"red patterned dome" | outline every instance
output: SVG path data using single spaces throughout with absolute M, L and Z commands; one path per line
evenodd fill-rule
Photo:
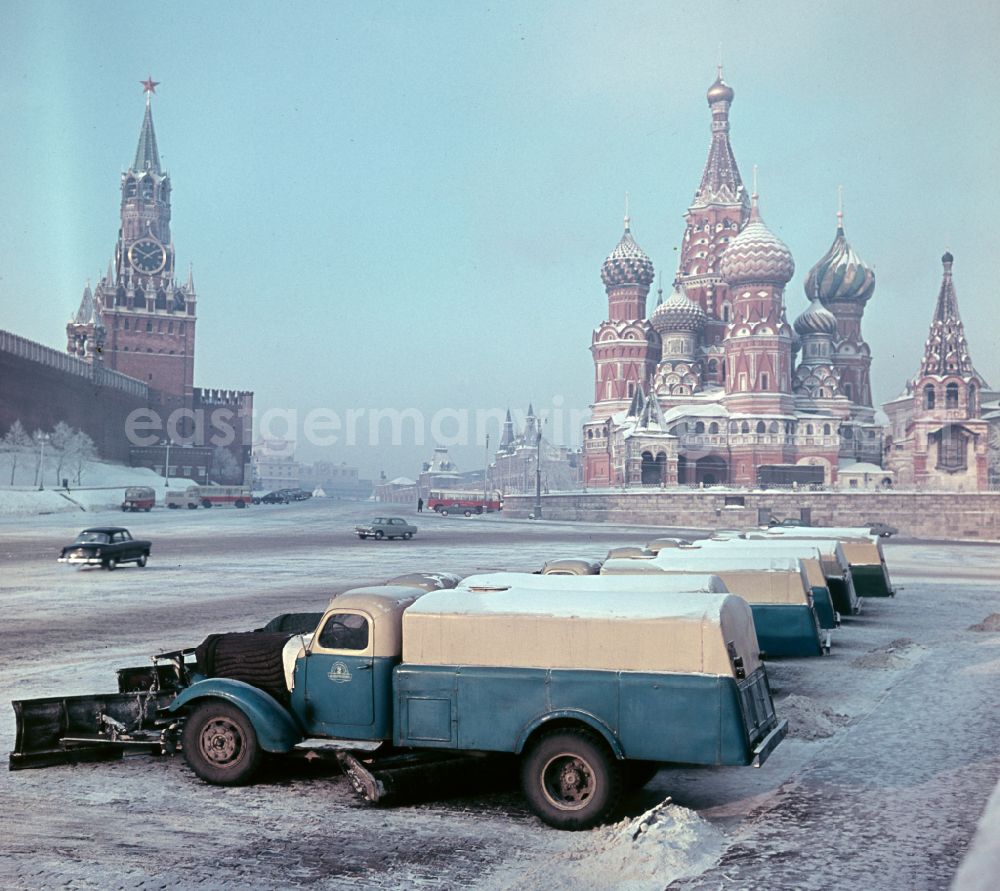
M 770 284 L 784 286 L 793 277 L 795 266 L 791 253 L 785 244 L 770 231 L 760 218 L 757 203 L 757 195 L 752 197 L 751 213 L 748 223 L 740 233 L 729 245 L 720 258 L 720 272 L 729 285 L 756 284 Z

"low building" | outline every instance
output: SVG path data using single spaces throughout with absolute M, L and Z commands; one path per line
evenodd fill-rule
M 529 404 L 523 431 L 517 430 L 510 411 L 508 410 L 498 449 L 488 470 L 488 487 L 504 495 L 536 492 L 536 487 L 546 492 L 575 490 L 582 486 L 582 460 L 578 451 L 551 443 L 543 434 L 543 423 Z
M 300 487 L 300 465 L 295 459 L 295 440 L 271 438 L 259 441 L 253 445 L 252 463 L 254 489 L 269 490 Z

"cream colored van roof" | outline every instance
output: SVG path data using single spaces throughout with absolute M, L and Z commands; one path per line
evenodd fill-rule
M 794 539 L 814 541 L 824 537 L 838 542 L 843 549 L 843 554 L 851 565 L 880 565 L 884 560 L 880 537 L 870 534 L 865 527 L 800 527 L 802 528 L 783 530 L 778 535 L 772 532 L 764 533 L 769 537 L 778 540 Z
M 542 575 L 508 572 L 499 572 L 471 576 L 464 579 L 458 587 L 464 589 L 532 588 L 544 591 L 576 591 L 585 592 L 604 591 L 611 595 L 653 591 L 664 593 L 728 593 L 726 585 L 718 576 L 710 574 L 698 574 L 670 575 L 663 573 L 652 575 L 591 575 L 581 576 L 559 575 Z
M 728 594 L 678 593 L 666 598 L 656 593 L 636 592 L 616 594 L 598 590 L 544 593 L 538 589 L 526 586 L 499 591 L 445 590 L 427 593 L 403 613 L 403 661 L 418 664 L 626 671 L 702 673 L 731 676 L 733 671 L 726 643 L 731 642 L 749 674 L 760 664 L 752 615 L 745 601 Z
M 766 552 L 770 556 L 788 556 L 800 560 L 805 568 L 807 576 L 813 586 L 826 587 L 826 578 L 823 567 L 823 552 L 816 541 L 808 540 L 779 540 L 752 539 L 748 540 L 707 540 L 696 543 L 696 548 L 704 546 L 704 550 L 714 553 L 745 552 L 747 548 L 756 553 Z M 846 560 L 837 560 L 845 570 L 848 566 Z M 830 542 L 837 551 L 841 550 L 838 542 Z
M 760 536 L 741 540 L 705 540 L 696 545 L 708 548 L 725 550 L 726 546 L 737 550 L 738 546 L 757 548 L 770 554 L 778 555 L 786 552 L 793 555 L 819 555 L 822 559 L 831 558 L 846 570 L 848 563 L 841 542 L 833 538 L 826 539 L 810 538 L 771 537 Z
M 612 575 L 647 574 L 668 573 L 675 574 L 708 573 L 719 576 L 731 592 L 752 603 L 766 604 L 800 605 L 808 604 L 811 585 L 806 568 L 801 558 L 789 557 L 741 555 L 684 549 L 670 551 L 670 557 L 681 555 L 675 560 L 658 557 L 653 560 L 635 560 L 623 559 L 606 561 L 601 573 Z
M 877 540 L 878 536 L 873 536 L 868 527 L 770 527 L 765 531 L 770 535 L 799 538 L 868 539 Z

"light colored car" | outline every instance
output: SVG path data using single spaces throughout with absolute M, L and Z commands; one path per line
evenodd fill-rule
M 370 537 L 378 540 L 399 538 L 410 539 L 418 532 L 417 527 L 398 517 L 376 517 L 371 523 L 356 526 L 355 531 L 359 538 L 364 539 Z

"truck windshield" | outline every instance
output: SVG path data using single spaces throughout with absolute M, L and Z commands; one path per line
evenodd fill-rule
M 345 614 L 332 614 L 326 621 L 319 637 L 319 643 L 323 648 L 332 649 L 364 650 L 368 648 L 369 632 L 368 620 L 363 616 L 349 613 Z

